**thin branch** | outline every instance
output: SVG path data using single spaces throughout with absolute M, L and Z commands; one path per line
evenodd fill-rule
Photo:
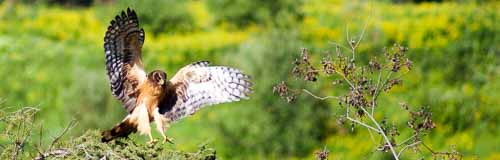
M 352 45 L 350 43 L 351 40 L 349 36 L 349 27 L 347 22 L 346 24 L 346 40 L 350 47 L 352 48 Z
M 382 86 L 379 86 L 380 79 L 381 75 L 382 72 L 379 73 L 379 76 L 375 92 L 372 98 L 372 106 L 371 113 L 373 117 L 373 113 L 376 106 L 375 102 L 380 94 L 382 89 L 384 88 L 391 77 L 391 76 L 393 72 L 391 70 L 387 75 L 387 76 L 383 83 L 382 82 Z M 404 73 L 397 76 L 397 78 L 400 78 L 410 72 L 408 71 Z
M 451 156 L 456 155 L 458 155 L 460 158 L 461 160 L 462 155 L 458 153 L 459 154 L 456 154 L 452 152 L 453 153 L 447 152 L 438 152 L 433 150 L 424 143 L 422 142 L 421 144 L 430 152 L 431 152 L 433 156 L 440 155 L 444 155 L 448 156 L 453 155 Z
M 352 118 L 348 116 L 346 116 L 347 119 L 351 121 L 359 124 L 378 133 L 382 133 L 381 130 L 376 129 L 376 128 L 371 126 L 367 124 Z
M 382 89 L 385 87 L 393 72 L 389 72 L 387 75 L 386 79 L 384 79 L 384 83 L 383 81 L 382 86 L 378 86 L 375 91 L 375 95 L 374 93 L 372 100 L 372 104 L 373 105 L 375 104 L 373 102 L 376 101 Z M 372 106 L 372 108 L 376 108 L 374 107 L 376 106 Z
M 39 142 L 37 148 L 39 155 L 42 155 L 44 151 L 43 152 L 42 145 L 42 141 L 43 131 L 42 133 L 43 127 L 43 122 L 40 126 L 39 135 Z
M 402 142 L 397 145 L 399 146 L 406 143 L 407 142 L 415 137 L 416 135 L 415 134 L 413 135 Z
M 420 141 L 407 145 L 401 149 L 397 156 L 400 157 L 403 152 L 410 147 L 412 147 L 421 143 L 421 141 Z
M 346 46 L 342 45 L 334 41 L 330 41 L 332 42 L 327 42 L 338 46 L 339 46 L 347 50 L 351 50 Z
M 349 115 L 350 111 L 350 107 L 348 105 L 346 108 L 346 118 L 351 121 L 361 125 L 376 132 L 377 133 L 381 133 L 381 130 L 376 129 L 376 128 L 369 125 L 363 122 L 362 122 L 350 117 Z
M 400 74 L 399 74 L 394 78 L 400 78 L 404 76 L 410 72 L 408 71 L 405 72 Z
M 63 130 L 60 134 L 53 139 L 48 149 L 46 150 L 47 152 L 42 151 L 42 149 L 40 149 L 42 146 L 41 141 L 39 145 L 39 153 L 37 157 L 34 159 L 41 160 L 42 160 L 48 157 L 54 156 L 55 157 L 63 157 L 71 153 L 66 149 L 57 149 L 53 150 L 54 145 L 70 130 L 75 127 L 77 123 L 76 119 L 73 119 Z M 40 128 L 40 137 L 42 133 L 41 129 Z
M 345 75 L 336 70 L 335 71 L 336 73 L 340 75 L 341 75 L 342 78 L 354 89 L 355 89 L 355 87 L 352 82 L 348 79 L 347 78 Z
M 340 100 L 341 98 L 336 96 L 332 96 L 320 97 L 316 95 L 315 95 L 306 89 L 302 89 L 302 91 L 317 99 L 321 100 L 332 99 L 330 98 Z
M 427 149 L 427 150 L 433 154 L 437 153 L 434 151 L 424 143 L 421 144 Z
M 389 138 L 387 136 L 383 131 L 383 130 L 378 123 L 374 118 L 373 116 L 369 114 L 369 113 L 364 107 L 360 107 L 365 114 L 367 114 L 367 115 L 376 126 L 378 128 L 379 132 L 380 133 L 381 133 L 386 142 L 390 149 L 393 155 L 396 160 L 399 160 L 399 157 L 397 155 L 395 150 L 394 149 L 394 148 L 391 143 Z
M 22 114 L 19 116 L 23 116 L 22 119 L 21 117 L 22 121 L 18 126 L 17 131 L 17 135 L 21 137 L 15 137 L 14 145 L 15 149 L 14 148 L 14 153 L 11 158 L 15 160 L 18 156 L 20 152 L 23 148 L 26 142 L 31 135 L 31 131 L 33 127 L 34 116 L 38 110 L 39 109 L 29 108 L 28 107 L 17 111 L 13 112 L 14 116 L 18 116 L 18 114 Z M 28 112 L 30 111 L 35 111 L 33 112 Z
M 363 38 L 367 27 L 370 20 L 371 20 L 372 13 L 373 9 L 372 11 L 373 6 L 372 8 L 372 2 L 370 5 L 370 14 L 369 12 L 368 16 L 367 20 L 366 20 L 362 31 L 360 36 L 358 40 L 353 48 L 354 49 L 356 49 L 358 46 L 360 42 Z
M 379 87 L 382 75 L 382 69 L 379 70 L 378 78 L 375 90 L 375 92 L 372 98 L 372 99 L 371 113 L 372 117 L 375 109 L 376 103 L 375 99 L 376 101 L 376 96 L 375 96 L 377 93 L 379 89 L 378 89 Z
M 52 157 L 50 156 L 61 158 L 71 153 L 69 150 L 63 149 L 58 149 L 45 153 L 41 154 L 35 158 L 33 159 L 38 160 L 43 160 L 47 157 Z
M 373 144 L 377 144 L 374 138 L 372 131 L 369 129 L 367 129 L 370 136 L 371 141 L 372 139 Z
M 77 123 L 76 119 L 73 119 L 64 129 L 58 136 L 54 138 L 48 150 L 48 151 L 52 150 L 53 147 L 56 142 L 57 144 L 57 141 L 59 141 L 61 137 L 65 135 L 69 130 L 75 127 Z

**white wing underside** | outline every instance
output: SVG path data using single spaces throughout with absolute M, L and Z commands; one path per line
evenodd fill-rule
M 251 93 L 251 84 L 249 81 L 250 77 L 244 74 L 239 70 L 232 68 L 221 66 L 210 66 L 209 68 L 208 63 L 206 65 L 196 66 L 184 68 L 179 71 L 180 76 L 174 76 L 173 80 L 178 79 L 185 85 L 178 88 L 178 100 L 170 111 L 166 112 L 165 115 L 170 122 L 173 122 L 185 117 L 193 114 L 201 108 L 206 106 L 223 103 L 238 101 L 241 99 L 247 99 L 249 94 Z
M 245 80 L 241 79 L 234 81 L 233 78 L 244 78 L 240 73 L 240 77 L 236 77 L 236 74 L 231 74 L 228 72 L 223 72 L 224 69 L 220 67 L 207 67 L 205 68 L 200 68 L 199 70 L 195 70 L 195 75 L 200 75 L 200 77 L 213 77 L 213 79 L 205 82 L 198 83 L 196 78 L 188 82 L 187 95 L 190 95 L 190 99 L 184 105 L 188 106 L 188 114 L 194 114 L 199 108 L 196 106 L 202 107 L 205 105 L 210 105 L 227 102 L 238 101 L 242 98 L 248 98 L 242 93 L 246 89 L 242 86 L 247 83 Z

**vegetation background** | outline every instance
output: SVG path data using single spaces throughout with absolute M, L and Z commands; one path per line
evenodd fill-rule
M 106 28 L 115 15 L 128 7 L 135 9 L 146 32 L 143 58 L 147 70 L 165 69 L 170 77 L 182 66 L 197 60 L 208 60 L 215 64 L 236 67 L 253 76 L 255 91 L 249 100 L 206 108 L 172 126 L 166 132 L 177 144 L 164 147 L 186 151 L 195 151 L 200 144 L 206 144 L 217 151 L 217 156 L 222 159 L 313 159 L 315 152 L 325 149 L 330 151 L 329 159 L 379 159 L 388 155 L 374 150 L 374 146 L 360 126 L 352 131 L 349 124 L 341 125 L 336 120 L 341 111 L 334 101 L 319 101 L 309 96 L 300 96 L 296 103 L 288 104 L 272 93 L 272 86 L 289 77 L 292 60 L 299 56 L 300 48 L 307 47 L 314 53 L 324 53 L 335 50 L 335 43 L 346 43 L 346 35 L 359 36 L 365 22 L 368 26 L 357 56 L 363 58 L 381 56 L 383 47 L 398 43 L 407 46 L 415 69 L 404 77 L 404 85 L 392 88 L 390 96 L 382 96 L 380 102 L 385 109 L 379 117 L 388 116 L 390 122 L 403 127 L 408 115 L 400 114 L 399 102 L 406 101 L 412 106 L 430 106 L 436 127 L 424 141 L 436 150 L 448 150 L 452 145 L 467 159 L 500 159 L 500 76 L 500 23 L 500 3 L 496 1 L 441 1 L 429 2 L 402 0 L 364 1 L 332 0 L 255 0 L 137 1 L 89 0 L 85 1 L 69 0 L 0 0 L 0 105 L 3 111 L 12 111 L 28 106 L 40 109 L 35 121 L 36 126 L 43 126 L 43 144 L 47 144 L 68 125 L 73 118 L 79 123 L 63 139 L 69 140 L 90 130 L 101 130 L 108 129 L 120 121 L 126 114 L 119 102 L 112 97 L 105 71 L 103 47 L 103 39 Z M 322 96 L 337 92 L 331 84 L 315 84 L 313 90 Z M 4 151 L 11 141 L 4 135 L 0 135 L 0 150 Z M 429 156 L 430 152 L 414 153 L 410 151 L 403 157 L 414 158 Z M 39 139 L 33 138 L 33 143 L 27 145 L 25 150 L 33 150 Z M 133 135 L 132 140 L 144 143 L 147 137 Z M 7 126 L 0 124 L 0 132 Z M 39 137 L 38 131 L 33 133 L 33 137 Z

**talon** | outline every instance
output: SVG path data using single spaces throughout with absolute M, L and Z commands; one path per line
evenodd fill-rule
M 153 144 L 157 143 L 157 140 L 153 139 L 152 139 L 147 143 L 149 144 Z
M 173 139 L 172 138 L 164 137 L 163 142 L 163 143 L 168 142 L 172 144 L 174 144 Z

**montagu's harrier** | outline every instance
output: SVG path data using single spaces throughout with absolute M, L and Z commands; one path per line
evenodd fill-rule
M 151 135 L 150 123 L 154 121 L 164 141 L 172 142 L 163 134 L 166 126 L 183 118 L 194 113 L 202 107 L 222 103 L 236 101 L 247 98 L 251 91 L 251 86 L 250 77 L 242 73 L 240 70 L 223 66 L 209 66 L 208 61 L 201 61 L 190 64 L 182 68 L 168 81 L 166 72 L 159 70 L 155 70 L 146 74 L 141 57 L 141 51 L 145 38 L 145 34 L 143 29 L 139 27 L 139 22 L 135 11 L 128 9 L 117 16 L 112 21 L 106 32 L 104 39 L 104 47 L 105 53 L 107 74 L 110 81 L 112 95 L 122 102 L 123 106 L 128 112 L 128 114 L 121 123 L 109 130 L 102 133 L 102 142 L 110 141 L 117 137 L 125 137 L 134 132 L 139 131 L 140 134 L 147 134 L 152 142 L 155 141 Z

